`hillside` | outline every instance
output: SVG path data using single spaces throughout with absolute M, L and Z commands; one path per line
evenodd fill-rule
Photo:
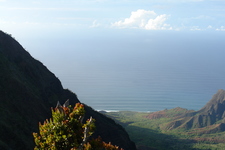
M 225 90 L 220 89 L 204 107 L 197 111 L 184 109 L 179 107 L 172 109 L 159 111 L 150 113 L 132 112 L 109 112 L 111 113 L 101 112 L 104 114 L 111 117 L 119 123 L 126 129 L 130 136 L 132 140 L 136 143 L 138 150 L 152 149 L 165 150 L 169 149 L 174 150 L 191 150 L 189 149 L 198 150 L 209 150 L 207 149 L 223 150 L 225 146 Z
M 55 106 L 59 100 L 62 103 L 69 98 L 71 105 L 80 102 L 75 94 L 67 89 L 63 89 L 61 83 L 57 77 L 45 67 L 42 63 L 35 59 L 14 39 L 9 35 L 1 31 L 0 32 L 0 104 L 0 117 L 1 115 L 0 124 L 0 149 L 33 149 L 34 145 L 32 134 L 32 132 L 37 132 L 38 128 L 38 122 L 42 122 L 46 119 L 50 117 L 50 108 Z M 111 119 L 95 111 L 87 105 L 85 108 L 87 117 L 92 116 L 97 120 L 96 122 L 97 130 L 94 135 L 96 137 L 101 136 L 104 141 L 113 143 L 111 144 L 117 145 L 128 150 L 135 150 L 136 148 L 134 143 L 130 139 L 124 128 L 117 124 Z
M 181 128 L 187 129 L 200 128 L 204 128 L 210 126 L 214 128 L 209 131 L 207 128 L 205 132 L 208 133 L 213 133 L 218 132 L 225 131 L 225 128 L 223 128 L 225 125 L 225 91 L 221 89 L 220 89 L 204 107 L 198 111 L 193 112 L 189 112 L 183 113 L 175 117 L 174 120 L 166 125 L 165 126 L 164 128 L 168 130 L 179 129 L 183 129 Z

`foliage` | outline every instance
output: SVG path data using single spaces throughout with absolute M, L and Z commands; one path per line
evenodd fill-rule
M 74 108 L 68 105 L 67 101 L 62 107 L 58 102 L 56 109 L 52 109 L 52 118 L 48 120 L 45 121 L 43 125 L 40 122 L 39 125 L 40 134 L 36 133 L 33 133 L 33 134 L 35 141 L 36 147 L 33 149 L 38 150 L 46 149 L 55 150 L 123 150 L 121 149 L 120 149 L 116 146 L 111 145 L 111 143 L 106 143 L 102 141 L 100 137 L 96 139 L 93 139 L 89 140 L 89 137 L 93 134 L 95 127 L 94 123 L 94 119 L 92 119 L 92 117 L 85 122 L 87 123 L 81 123 L 83 122 L 84 114 L 85 114 L 84 105 L 77 103 Z
M 156 112 L 153 113 L 135 112 L 122 111 L 118 112 L 102 112 L 106 115 L 114 119 L 125 128 L 128 133 L 130 137 L 135 143 L 138 149 L 144 147 L 147 149 L 156 149 L 165 150 L 169 149 L 174 150 L 191 150 L 189 149 L 198 150 L 204 150 L 209 149 L 216 150 L 223 150 L 225 146 L 225 132 L 220 132 L 208 134 L 198 134 L 206 130 L 210 130 L 215 126 L 209 126 L 206 128 L 200 128 L 187 130 L 183 129 L 164 130 L 164 126 L 173 120 L 173 118 L 182 113 L 190 112 L 192 111 L 188 111 L 176 108 L 177 109 L 164 110 L 164 115 L 161 117 L 154 119 L 149 119 L 152 115 L 156 116 Z M 159 115 L 163 114 L 160 110 Z

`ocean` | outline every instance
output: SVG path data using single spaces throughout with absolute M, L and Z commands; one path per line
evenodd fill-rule
M 225 89 L 225 63 L 224 59 L 225 55 L 224 33 L 216 33 L 194 32 L 182 33 L 174 32 L 162 33 L 154 32 L 129 34 L 116 33 L 112 35 L 103 34 L 96 36 L 87 36 L 88 34 L 81 37 L 74 35 L 72 39 L 66 38 L 51 39 L 54 44 L 50 45 L 48 40 L 42 44 L 48 47 L 42 46 L 42 53 L 33 52 L 61 81 L 64 87 L 76 93 L 80 101 L 90 106 L 96 110 L 115 111 L 130 111 L 151 112 L 178 107 L 197 110 L 203 107 L 219 89 Z M 49 61 L 50 54 L 52 56 Z

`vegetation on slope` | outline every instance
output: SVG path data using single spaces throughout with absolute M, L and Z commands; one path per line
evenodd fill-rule
M 120 112 L 101 112 L 108 116 L 114 119 L 124 127 L 129 134 L 131 138 L 136 144 L 137 148 L 140 150 L 152 150 L 156 149 L 161 150 L 165 150 L 169 149 L 173 150 L 184 149 L 190 149 L 191 146 L 188 144 L 192 141 L 177 137 L 176 135 L 164 132 L 160 129 L 160 126 L 164 123 L 171 121 L 171 118 L 167 117 L 163 117 L 155 119 L 149 119 L 148 117 L 149 113 L 137 112 L 122 111 Z M 172 111 L 168 110 L 167 110 L 170 115 L 173 110 Z M 163 112 L 161 111 L 158 113 L 160 114 Z
M 50 108 L 54 106 L 58 101 L 61 102 L 69 98 L 72 105 L 79 102 L 75 94 L 68 90 L 63 88 L 59 79 L 40 62 L 36 60 L 26 51 L 23 48 L 18 42 L 9 35 L 1 31 L 0 32 L 0 117 L 1 115 L 0 124 L 0 149 L 16 149 L 27 150 L 33 149 L 34 145 L 32 132 L 38 132 L 38 122 L 43 122 L 46 118 L 50 118 L 51 114 Z M 85 106 L 86 113 L 85 117 L 89 119 L 92 115 L 96 120 L 96 132 L 92 135 L 96 137 L 100 135 L 104 141 L 108 142 L 111 141 L 115 145 L 121 146 L 126 150 L 135 150 L 136 148 L 134 143 L 130 139 L 128 135 L 122 127 L 114 122 L 113 120 L 93 110 L 92 108 Z
M 100 137 L 96 139 L 90 139 L 90 137 L 93 133 L 95 128 L 94 121 L 95 121 L 92 117 L 85 122 L 87 123 L 83 123 L 84 116 L 85 112 L 83 104 L 77 103 L 73 109 L 69 103 L 69 99 L 62 105 L 58 103 L 56 108 L 52 110 L 52 118 L 46 120 L 43 125 L 39 123 L 39 129 L 40 133 L 33 133 L 36 145 L 34 149 L 37 150 L 43 149 L 54 150 L 122 150 L 122 148 L 103 142 Z
M 191 150 L 189 149 L 198 150 L 223 150 L 225 146 L 225 125 L 224 121 L 225 103 L 225 90 L 219 90 L 212 98 L 203 108 L 198 111 L 189 110 L 181 108 L 176 108 L 168 110 L 164 110 L 150 113 L 132 112 L 123 111 L 119 112 L 100 112 L 114 119 L 119 123 L 126 129 L 129 134 L 131 138 L 136 144 L 139 150 L 152 149 L 165 150 L 169 149 L 174 150 Z

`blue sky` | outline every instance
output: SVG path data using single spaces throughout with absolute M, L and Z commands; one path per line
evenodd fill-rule
M 77 93 L 80 100 L 88 104 L 95 96 L 94 102 L 98 100 L 107 100 L 121 92 L 121 95 L 116 98 L 120 101 L 120 96 L 129 99 L 129 95 L 143 95 L 142 92 L 146 90 L 154 91 L 164 87 L 167 91 L 173 85 L 177 87 L 174 94 L 186 94 L 187 102 L 189 96 L 199 101 L 199 108 L 208 101 L 212 94 L 225 85 L 223 68 L 224 67 L 225 29 L 225 0 L 28 0 L 0 0 L 0 30 L 11 34 L 35 58 L 39 60 L 62 81 L 64 88 L 68 88 Z M 140 83 L 150 83 L 151 81 L 155 83 L 154 87 L 142 87 Z M 202 75 L 208 77 L 201 82 Z M 194 103 L 187 107 L 192 108 L 197 104 Z M 157 80 L 162 75 L 165 79 Z M 181 85 L 184 86 L 184 90 L 180 89 Z M 139 94 L 136 85 L 139 85 Z M 177 99 L 177 97 L 171 97 L 171 99 Z M 146 77 L 146 81 L 141 79 Z M 147 93 L 146 99 L 149 98 Z
M 0 0 L 0 29 L 10 34 L 18 40 L 31 55 L 41 61 L 49 67 L 51 71 L 57 74 L 64 74 L 61 72 L 68 72 L 68 70 L 59 70 L 56 66 L 62 66 L 72 62 L 74 57 L 78 60 L 76 65 L 83 65 L 87 60 L 87 56 L 96 60 L 105 58 L 106 60 L 110 60 L 108 54 L 117 49 L 121 49 L 114 56 L 119 56 L 122 51 L 140 51 L 140 49 L 155 51 L 162 51 L 169 48 L 169 52 L 175 49 L 184 52 L 186 47 L 193 45 L 197 51 L 203 51 L 202 46 L 203 48 L 206 42 L 211 51 L 216 47 L 223 48 L 223 42 L 225 27 L 225 0 L 137 0 L 44 0 Z M 62 63 L 61 58 L 65 59 Z
M 173 30 L 177 31 L 188 30 L 204 30 L 225 31 L 225 1 L 221 0 L 145 0 L 82 0 L 25 0 L 0 0 L 0 29 L 7 32 L 16 33 L 20 30 L 24 31 L 29 30 L 62 30 L 66 28 L 75 30 L 95 28 L 108 29 L 106 30 L 115 29 L 124 29 L 128 28 L 130 29 L 153 30 Z

